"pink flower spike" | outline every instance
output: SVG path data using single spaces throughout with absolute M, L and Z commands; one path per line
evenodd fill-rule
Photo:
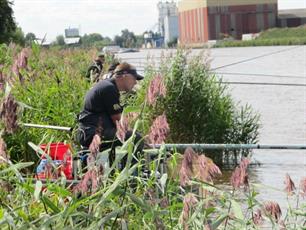
M 185 151 L 183 157 L 182 164 L 181 162 L 181 167 L 179 171 L 180 185 L 184 187 L 184 186 L 188 185 L 192 176 L 193 166 L 193 161 L 194 157 L 196 154 L 191 147 L 188 147 Z
M 257 225 L 261 225 L 263 223 L 263 219 L 261 210 L 259 209 L 254 213 L 253 220 L 254 224 Z
M 76 193 L 80 193 L 79 192 L 84 195 L 85 194 L 91 194 L 97 191 L 99 183 L 98 183 L 99 181 L 97 169 L 94 167 L 90 169 L 84 174 L 84 175 L 81 181 L 78 185 L 74 187 L 73 191 Z
M 246 189 L 246 186 L 247 188 L 249 184 L 248 179 L 247 168 L 250 163 L 250 160 L 246 158 L 244 158 L 241 162 L 239 166 L 235 168 L 234 172 L 232 173 L 231 180 L 231 184 L 235 189 L 240 188 L 240 186 L 244 185 Z
M 120 121 L 116 121 L 116 125 L 117 129 L 116 135 L 121 142 L 123 143 L 125 141 L 125 137 L 127 130 L 128 132 L 129 127 L 128 122 L 128 118 L 127 118 L 124 116 L 122 116 Z
M 6 144 L 2 138 L 0 136 L 0 155 L 3 159 L 0 158 L 0 164 L 3 163 L 8 163 L 5 161 L 9 160 L 9 156 L 7 155 L 7 151 Z
M 157 117 L 154 121 L 150 129 L 149 138 L 150 143 L 154 145 L 155 144 L 162 144 L 165 140 L 170 130 L 165 114 L 162 115 Z
M 18 103 L 15 100 L 11 93 L 9 93 L 5 98 L 0 107 L 0 120 L 1 118 L 4 124 L 6 132 L 11 134 L 15 132 L 18 129 L 17 116 Z
M 286 174 L 285 183 L 284 181 L 285 185 L 285 191 L 287 192 L 288 196 L 289 196 L 293 194 L 295 189 L 296 189 L 295 185 L 288 173 Z
M 91 154 L 95 156 L 99 151 L 100 146 L 101 142 L 101 137 L 97 134 L 95 134 L 91 143 L 89 147 L 89 149 L 91 153 Z
M 189 217 L 190 213 L 194 207 L 195 207 L 198 202 L 198 200 L 193 193 L 189 193 L 185 195 L 183 203 L 183 209 L 182 214 L 181 223 L 184 227 L 184 229 L 188 229 L 188 225 L 187 224 Z
M 305 177 L 303 179 L 302 177 L 300 184 L 301 194 L 305 199 L 306 195 L 306 177 Z
M 269 216 L 270 216 L 277 222 L 278 222 L 280 218 L 282 213 L 281 210 L 281 209 L 278 203 L 271 201 L 269 201 L 264 203 L 264 207 L 265 213 Z
M 21 52 L 19 54 L 17 60 L 17 64 L 18 68 L 26 68 L 28 63 L 29 51 L 27 48 L 23 48 Z
M 159 96 L 164 97 L 166 96 L 166 88 L 163 82 L 163 79 L 161 75 L 158 75 L 154 77 L 150 83 L 149 88 L 148 86 L 147 101 L 149 105 L 153 105 L 156 103 L 157 99 Z

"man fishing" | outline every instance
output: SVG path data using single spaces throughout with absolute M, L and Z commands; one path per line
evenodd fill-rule
M 79 126 L 77 138 L 82 147 L 87 148 L 92 152 L 117 146 L 123 144 L 116 138 L 116 123 L 120 121 L 123 108 L 120 103 L 120 92 L 131 92 L 138 80 L 142 80 L 143 76 L 139 75 L 134 67 L 126 62 L 117 65 L 111 78 L 100 81 L 93 86 L 86 94 L 83 111 L 78 115 Z M 138 153 L 143 147 L 143 143 L 138 142 L 143 138 L 137 133 L 135 140 L 135 144 L 138 143 Z M 125 135 L 125 140 L 129 138 L 133 133 L 129 130 Z M 110 161 L 116 157 L 114 156 L 110 156 Z

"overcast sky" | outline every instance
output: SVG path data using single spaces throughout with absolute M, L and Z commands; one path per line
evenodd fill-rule
M 81 35 L 96 32 L 109 37 L 113 38 L 116 34 L 120 34 L 121 30 L 127 28 L 137 34 L 140 34 L 146 30 L 156 30 L 156 26 L 158 15 L 157 6 L 158 0 L 13 0 L 14 4 L 13 8 L 16 21 L 25 33 L 32 32 L 38 37 L 42 37 L 47 33 L 47 41 L 53 41 L 58 34 L 64 34 L 64 29 L 71 27 L 79 27 Z M 306 8 L 306 0 L 279 0 L 279 9 L 283 9 Z

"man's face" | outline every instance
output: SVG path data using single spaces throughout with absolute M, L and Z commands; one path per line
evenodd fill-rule
M 136 84 L 137 82 L 135 77 L 131 74 L 126 74 L 125 73 L 124 78 L 125 91 L 128 92 L 132 91 L 132 90 Z

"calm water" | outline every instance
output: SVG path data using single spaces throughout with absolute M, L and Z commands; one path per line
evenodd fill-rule
M 306 87 L 288 86 L 250 85 L 230 85 L 231 92 L 234 99 L 242 104 L 249 104 L 261 115 L 261 123 L 259 144 L 306 144 Z M 224 80 L 234 82 L 260 82 L 279 83 L 306 84 L 306 46 L 282 46 L 280 47 L 264 47 L 230 48 L 214 49 L 210 50 L 212 61 L 211 65 L 212 69 L 217 68 L 216 72 L 220 73 Z M 306 176 L 306 150 L 254 150 L 253 160 L 261 163 L 261 165 L 251 169 L 251 180 L 258 183 L 275 187 L 281 189 L 284 187 L 284 179 L 287 172 L 297 185 L 301 178 Z M 170 50 L 144 50 L 137 53 L 118 54 L 118 56 L 124 60 L 132 63 L 139 68 L 145 65 L 147 55 L 155 57 L 158 64 L 161 52 L 173 52 Z M 272 199 L 281 203 L 281 206 L 285 206 L 285 197 L 282 192 L 276 191 L 264 187 L 260 189 L 261 195 L 261 199 Z M 218 68 L 233 63 L 237 63 L 223 68 Z M 200 50 L 194 50 L 195 55 Z

